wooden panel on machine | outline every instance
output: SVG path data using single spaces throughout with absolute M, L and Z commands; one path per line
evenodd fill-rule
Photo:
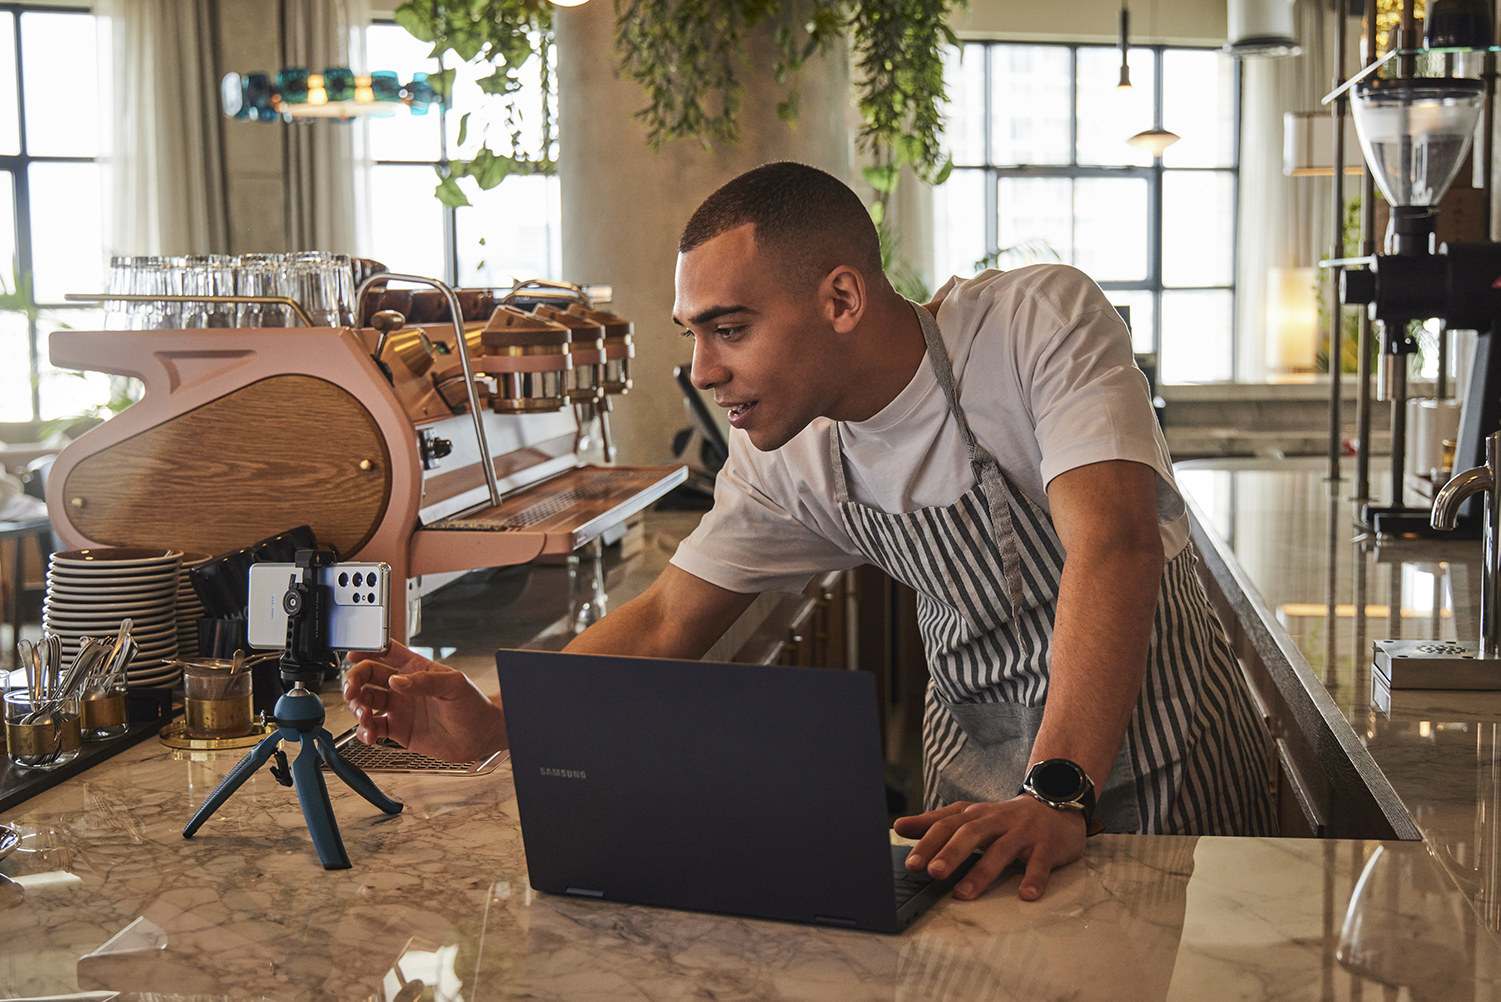
M 686 479 L 686 467 L 601 467 L 587 466 L 574 469 L 509 497 L 499 505 L 429 524 L 428 530 L 457 530 L 538 534 L 548 537 L 543 553 L 568 552 L 655 501 Z
M 341 554 L 354 554 L 375 532 L 391 500 L 390 453 L 375 420 L 355 396 L 327 380 L 301 375 L 282 375 L 256 381 L 81 460 L 67 476 L 63 494 L 73 525 L 91 539 L 110 545 L 157 543 L 214 553 L 235 549 L 303 523 L 311 526 L 320 542 L 333 544 Z

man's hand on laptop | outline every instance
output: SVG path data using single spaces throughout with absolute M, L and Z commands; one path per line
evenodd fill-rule
M 413 751 L 445 762 L 475 761 L 505 746 L 503 712 L 463 673 L 422 656 L 393 640 L 386 651 L 372 654 L 354 664 L 344 675 L 343 695 L 357 719 L 356 737 L 368 745 L 387 738 Z
M 954 889 L 955 898 L 976 899 L 1013 861 L 1026 867 L 1017 895 L 1024 900 L 1036 900 L 1043 895 L 1051 871 L 1081 857 L 1087 835 L 1082 814 L 1050 808 L 1027 794 L 1002 802 L 958 802 L 923 814 L 897 819 L 894 828 L 900 836 L 919 839 L 905 862 L 910 872 L 926 870 L 931 876 L 942 879 L 974 852 L 983 849 L 983 854 Z

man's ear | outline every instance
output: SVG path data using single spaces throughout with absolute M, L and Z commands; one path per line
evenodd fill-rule
M 842 265 L 832 270 L 824 279 L 823 288 L 826 320 L 837 333 L 849 333 L 858 325 L 867 305 L 866 286 L 863 275 L 853 267 Z

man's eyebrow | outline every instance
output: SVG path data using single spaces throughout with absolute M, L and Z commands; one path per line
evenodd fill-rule
M 724 315 L 745 312 L 753 312 L 746 307 L 737 305 L 729 305 L 709 308 L 689 318 L 687 324 L 698 325 L 706 324 Z M 679 326 L 687 326 L 674 316 L 672 322 Z

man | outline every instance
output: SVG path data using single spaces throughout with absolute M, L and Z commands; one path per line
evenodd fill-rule
M 757 168 L 723 186 L 696 211 L 680 239 L 674 319 L 693 340 L 693 382 L 729 411 L 732 453 L 718 480 L 714 507 L 649 589 L 575 638 L 574 650 L 692 658 L 701 656 L 762 590 L 798 589 L 817 571 L 874 563 L 915 588 L 931 676 L 924 721 L 926 813 L 897 821 L 897 832 L 918 839 L 907 865 L 941 877 L 977 849 L 985 851 L 954 893 L 975 898 L 1013 861 L 1026 864 L 1018 894 L 1029 901 L 1042 895 L 1050 871 L 1081 856 L 1091 813 L 1110 830 L 1257 834 L 1271 831 L 1264 741 L 1224 636 L 1197 583 L 1185 512 L 1126 329 L 1100 290 L 1074 269 L 1047 265 L 952 282 L 925 308 L 900 298 L 882 274 L 877 235 L 859 198 L 835 178 L 809 167 L 782 162 Z M 394 646 L 390 655 L 351 668 L 345 686 L 365 741 L 386 736 L 439 757 L 467 758 L 504 745 L 501 711 L 460 675 Z

